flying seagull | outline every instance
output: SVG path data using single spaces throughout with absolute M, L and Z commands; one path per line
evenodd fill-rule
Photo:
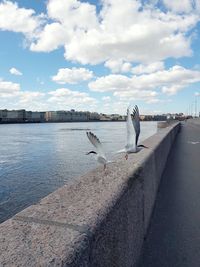
M 106 170 L 106 165 L 107 163 L 111 163 L 114 161 L 108 161 L 106 158 L 105 154 L 103 150 L 102 145 L 100 141 L 97 137 L 96 135 L 95 135 L 91 132 L 86 132 L 87 136 L 89 140 L 96 149 L 96 151 L 90 151 L 85 155 L 94 154 L 94 155 L 96 159 L 98 163 L 99 161 L 99 163 L 104 165 L 104 170 Z
M 132 120 L 129 108 L 127 110 L 127 118 L 126 122 L 127 134 L 127 143 L 124 149 L 118 151 L 115 153 L 126 153 L 125 158 L 128 159 L 128 154 L 132 153 L 136 153 L 142 149 L 143 148 L 149 148 L 143 145 L 138 145 L 138 141 L 140 133 L 140 125 L 139 110 L 137 105 L 136 105 L 133 110 L 132 116 L 133 118 L 133 120 Z

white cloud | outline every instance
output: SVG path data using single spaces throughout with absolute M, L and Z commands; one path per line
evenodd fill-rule
M 14 3 L 10 1 L 5 1 L 3 0 L 0 4 L 0 28 L 1 30 L 5 30 L 24 33 L 25 34 L 29 34 L 34 32 L 39 26 L 41 22 L 41 17 L 35 15 L 35 11 L 32 9 L 19 8 L 17 3 L 16 2 Z
M 91 110 L 95 111 L 98 101 L 87 93 L 83 92 L 75 91 L 65 88 L 61 88 L 56 90 L 44 93 L 37 91 L 25 91 L 21 90 L 20 85 L 16 83 L 14 83 L 7 81 L 0 80 L 0 104 L 1 108 L 14 109 L 40 110 L 52 110 L 52 105 L 54 110 L 58 110 L 62 109 L 67 110 L 73 109 L 86 110 Z
M 132 0 L 106 0 L 102 1 L 102 7 L 99 14 L 97 14 L 95 5 L 75 0 L 49 0 L 47 6 L 48 17 L 53 21 L 45 25 L 44 29 L 38 34 L 36 39 L 31 45 L 31 50 L 38 51 L 51 51 L 63 45 L 65 49 L 65 59 L 79 62 L 83 64 L 96 64 L 106 62 L 105 66 L 109 67 L 114 72 L 125 72 L 129 71 L 131 62 L 136 63 L 150 63 L 163 60 L 169 57 L 178 58 L 184 56 L 190 56 L 192 53 L 190 46 L 191 40 L 189 31 L 196 25 L 199 20 L 199 16 L 194 12 L 184 16 L 170 12 L 164 12 L 149 5 L 142 5 L 140 1 Z M 52 38 L 55 34 L 56 38 Z M 119 62 L 122 62 L 120 66 Z
M 195 92 L 195 96 L 200 96 L 200 92 Z
M 46 95 L 45 94 L 40 92 L 26 91 L 22 91 L 18 94 L 19 98 L 19 102 L 22 103 L 30 103 L 35 100 L 37 100 L 42 97 Z
M 102 92 L 109 92 L 121 90 L 128 90 L 129 87 L 131 83 L 131 78 L 127 77 L 128 76 L 112 74 L 111 75 L 105 76 L 98 78 L 94 81 L 93 81 L 88 84 L 89 88 L 93 91 Z
M 114 75 L 114 74 L 98 78 L 94 81 L 90 82 L 89 85 L 90 90 L 100 92 L 113 92 L 114 95 L 120 98 L 126 98 L 127 100 L 132 97 L 132 98 L 143 99 L 147 101 L 150 99 L 155 99 L 157 92 L 162 92 L 166 94 L 171 95 L 175 94 L 179 91 L 194 83 L 200 82 L 200 71 L 186 69 L 180 66 L 175 66 L 167 70 L 160 70 L 153 73 L 136 76 L 129 77 L 122 75 Z
M 111 97 L 109 96 L 106 96 L 102 97 L 102 100 L 105 102 L 110 102 L 111 101 Z
M 113 73 L 118 73 L 123 72 L 121 73 L 125 72 L 123 73 L 128 72 L 130 72 L 132 66 L 131 63 L 127 62 L 123 62 L 122 60 L 110 60 L 106 61 L 104 65 L 109 68 L 112 72 Z
M 93 76 L 93 72 L 87 69 L 83 68 L 71 68 L 73 69 L 66 68 L 62 68 L 60 69 L 59 69 L 57 74 L 56 75 L 52 77 L 52 80 L 60 84 L 64 84 L 68 83 L 71 84 L 75 84 L 79 82 L 84 81 L 90 80 Z
M 80 1 L 76 0 L 49 0 L 47 6 L 48 16 L 52 19 L 56 20 L 65 25 L 68 29 L 79 28 L 86 30 L 96 27 L 98 24 L 96 13 L 96 7 L 86 2 L 84 3 Z
M 11 74 L 21 76 L 22 74 L 22 72 L 21 72 L 15 68 L 14 67 L 9 70 Z
M 197 11 L 200 8 L 198 0 L 192 6 L 188 0 L 183 0 L 180 5 L 175 3 L 176 1 L 163 0 L 166 6 L 169 10 L 177 10 L 194 11 L 183 15 L 172 12 L 164 12 L 150 5 L 146 5 L 140 1 L 132 0 L 103 0 L 100 12 L 97 14 L 96 6 L 89 3 L 76 0 L 49 0 L 47 3 L 47 14 L 36 15 L 34 10 L 19 7 L 18 4 L 10 1 L 3 1 L 0 5 L 0 29 L 24 33 L 32 51 L 40 51 L 49 52 L 63 46 L 65 50 L 64 56 L 66 60 L 75 61 L 85 64 L 96 64 L 104 62 L 107 67 L 111 69 L 113 73 L 122 72 L 129 72 L 131 67 L 131 63 L 140 63 L 145 64 L 163 60 L 169 57 L 178 58 L 184 56 L 189 56 L 192 54 L 191 45 L 192 28 L 196 25 L 199 20 L 199 15 Z
M 33 51 L 41 51 L 48 52 L 57 49 L 59 46 L 68 44 L 76 33 L 76 32 L 81 31 L 86 31 L 90 29 L 98 27 L 98 19 L 96 15 L 96 7 L 87 3 L 82 3 L 76 0 L 49 0 L 47 4 L 47 16 L 54 22 L 47 24 L 37 37 L 38 41 L 31 44 L 30 49 Z
M 128 104 L 127 101 L 119 100 L 115 98 L 116 99 L 111 99 L 111 101 L 109 102 L 107 102 L 102 105 L 102 104 L 98 106 L 98 109 L 99 113 L 116 114 L 121 114 L 125 115 L 127 108 Z
M 76 91 L 73 91 L 69 89 L 65 88 L 60 88 L 54 91 L 51 91 L 48 93 L 50 96 L 47 101 L 47 102 L 55 104 L 54 105 L 54 109 L 63 109 L 67 110 L 71 109 L 75 109 L 90 110 L 95 108 L 97 101 L 95 98 L 90 97 L 88 93 Z
M 48 94 L 52 96 L 49 100 L 51 103 L 52 99 L 52 98 L 56 98 L 60 99 L 64 98 L 69 97 L 77 98 L 79 102 L 83 102 L 86 101 L 82 98 L 86 97 L 87 99 L 88 95 L 88 94 L 84 92 L 74 91 L 71 90 L 66 88 L 59 88 L 61 89 L 56 89 L 58 90 L 48 92 Z M 88 98 L 92 100 L 94 99 L 90 98 Z
M 7 81 L 0 80 L 0 105 L 3 110 L 3 108 L 12 109 L 24 109 L 24 108 L 28 110 L 43 110 L 48 107 L 45 103 L 45 97 L 44 99 L 45 94 L 40 92 L 34 91 L 22 91 L 20 85 L 20 84 Z
M 12 83 L 14 82 L 0 80 L 0 98 L 12 97 L 13 96 L 17 94 L 20 90 L 20 85 L 17 83 Z
M 138 65 L 135 67 L 131 69 L 131 72 L 135 74 L 151 73 L 155 72 L 159 70 L 163 70 L 164 68 L 164 63 L 162 62 L 156 62 L 146 65 L 141 65 L 143 64 Z
M 92 91 L 105 92 L 113 92 L 113 95 L 119 99 L 123 101 L 138 100 L 143 100 L 147 102 L 151 100 L 155 100 L 155 96 L 156 98 L 158 94 L 156 91 L 152 90 L 146 90 L 146 88 L 139 84 L 138 83 L 135 87 L 135 83 L 134 78 L 137 78 L 136 77 L 130 78 L 126 76 L 120 75 L 107 75 L 109 76 L 98 78 L 96 81 L 89 83 L 89 87 Z
M 158 94 L 156 91 L 146 90 L 129 90 L 131 91 L 126 91 L 114 92 L 114 96 L 118 97 L 120 100 L 131 101 L 138 100 L 142 100 L 146 102 L 147 103 L 155 103 L 159 102 L 159 99 L 157 98 Z
M 181 12 L 187 13 L 191 12 L 193 8 L 192 3 L 194 1 L 188 0 L 175 1 L 169 0 L 163 0 L 163 2 L 167 8 L 171 10 L 176 13 L 178 12 L 179 13 L 183 13 Z
M 40 42 L 36 44 L 34 43 L 31 44 L 30 49 L 33 51 L 42 51 L 49 52 L 54 50 L 65 44 L 65 42 L 68 38 L 68 34 L 65 28 L 59 23 L 55 22 L 56 23 L 48 24 L 46 25 L 41 33 L 38 33 L 37 38 L 41 39 L 40 40 Z
M 177 93 L 179 91 L 183 89 L 184 87 L 183 85 L 179 85 L 175 84 L 177 85 L 173 85 L 166 87 L 168 86 L 163 86 L 162 88 L 162 92 L 169 95 L 173 95 Z

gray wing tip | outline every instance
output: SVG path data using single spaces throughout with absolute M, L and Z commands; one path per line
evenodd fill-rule
M 87 130 L 86 134 L 89 140 L 90 140 L 91 137 L 93 137 L 93 133 L 90 131 L 88 132 Z
M 96 136 L 90 131 L 88 131 L 86 132 L 87 136 Z
M 139 115 L 139 109 L 137 105 L 135 105 L 135 107 L 133 109 L 133 117 L 135 118 L 136 115 L 140 116 Z
M 100 140 L 98 138 L 95 134 L 90 131 L 88 132 L 86 132 L 86 133 L 89 139 L 89 137 L 91 137 L 97 140 L 97 142 L 101 144 Z

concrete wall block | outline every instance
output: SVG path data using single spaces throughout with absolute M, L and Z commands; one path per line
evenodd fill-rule
M 74 262 L 75 255 L 74 251 L 81 252 L 87 243 L 87 237 L 79 232 L 65 227 L 65 226 L 60 227 L 56 224 L 46 222 L 40 223 L 35 220 L 31 221 L 32 220 L 25 221 L 14 219 L 10 219 L 0 225 L 0 267 L 28 267 L 46 266 L 50 267 L 59 266 L 70 266 L 70 262 Z
M 179 125 L 173 125 L 162 130 L 144 142 L 149 148 L 130 156 L 127 161 L 121 156 L 117 162 L 109 165 L 106 176 L 101 167 L 84 175 L 75 183 L 63 186 L 36 204 L 29 207 L 12 218 L 0 225 L 0 265 L 5 267 L 16 266 L 24 267 L 29 266 L 53 266 L 80 267 L 136 267 L 138 261 L 144 237 L 148 227 L 156 197 L 159 184 L 171 146 L 179 129 Z
M 142 165 L 142 170 L 141 175 L 143 178 L 143 184 L 144 204 L 144 230 L 145 234 L 146 234 L 151 216 L 155 201 L 156 197 L 157 189 L 157 179 L 156 174 L 155 157 L 155 153 L 151 153 L 149 157 L 147 159 Z
M 167 133 L 160 144 L 157 146 L 156 147 L 154 152 L 155 158 L 156 175 L 157 179 L 157 189 L 160 183 L 160 179 L 163 171 L 165 167 L 166 162 L 171 146 L 171 140 L 170 135 L 171 134 Z
M 94 235 L 94 238 L 91 243 L 90 266 L 93 267 L 104 267 L 108 266 L 125 267 L 131 267 L 136 266 L 139 258 L 140 252 L 142 246 L 144 234 L 143 213 L 143 185 L 141 180 L 137 179 L 127 190 L 124 194 L 122 198 L 118 201 Z

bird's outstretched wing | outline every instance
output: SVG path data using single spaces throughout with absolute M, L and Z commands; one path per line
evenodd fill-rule
M 130 112 L 129 107 L 127 110 L 127 118 L 126 122 L 127 134 L 127 143 L 126 148 L 131 148 L 135 146 L 136 142 L 135 143 L 136 135 L 133 123 Z
M 137 105 L 136 104 L 133 110 L 133 124 L 135 131 L 136 137 L 135 142 L 136 146 L 137 146 L 140 133 L 140 121 L 139 114 L 139 110 Z
M 95 135 L 91 132 L 86 132 L 88 138 L 93 145 L 97 150 L 97 153 L 101 156 L 105 158 L 105 154 L 103 150 L 102 145 L 100 141 L 97 137 L 96 135 Z

